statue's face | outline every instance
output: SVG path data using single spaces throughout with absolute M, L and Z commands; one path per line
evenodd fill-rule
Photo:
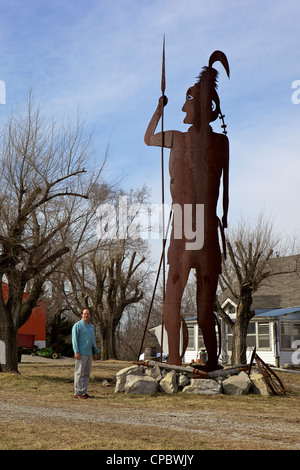
M 186 95 L 186 100 L 182 108 L 182 111 L 186 113 L 186 115 L 183 121 L 184 123 L 189 124 L 194 124 L 196 115 L 196 108 L 195 104 L 196 92 L 195 86 L 188 88 Z
M 217 94 L 213 95 L 210 84 L 206 81 L 202 81 L 197 83 L 188 89 L 186 95 L 186 100 L 181 110 L 186 113 L 186 115 L 183 122 L 187 124 L 192 124 L 196 129 L 200 129 L 203 124 L 204 126 L 217 119 L 219 111 L 219 105 L 217 108 L 216 103 L 218 102 L 218 98 Z

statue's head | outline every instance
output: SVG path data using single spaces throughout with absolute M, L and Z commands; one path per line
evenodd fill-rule
M 210 57 L 208 66 L 203 67 L 201 72 L 197 78 L 197 82 L 187 90 L 186 101 L 182 109 L 182 110 L 187 113 L 184 122 L 188 124 L 192 124 L 196 127 L 200 128 L 200 126 L 215 121 L 221 113 L 219 97 L 217 91 L 217 87 L 218 71 L 211 66 L 217 61 L 221 62 L 225 69 L 228 77 L 230 74 L 228 62 L 224 53 L 220 51 L 215 51 Z

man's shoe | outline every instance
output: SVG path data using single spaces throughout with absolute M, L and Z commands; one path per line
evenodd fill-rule
M 74 398 L 87 399 L 87 396 L 85 395 L 80 394 L 76 394 L 75 396 L 74 394 Z
M 84 397 L 82 398 L 94 398 L 96 397 L 86 394 L 82 396 Z

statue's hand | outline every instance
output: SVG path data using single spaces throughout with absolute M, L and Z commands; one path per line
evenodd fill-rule
M 167 96 L 164 95 L 160 97 L 159 100 L 159 105 L 161 108 L 166 106 L 168 102 L 168 100 Z

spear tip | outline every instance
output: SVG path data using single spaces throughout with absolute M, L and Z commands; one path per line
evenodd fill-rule
M 163 40 L 163 45 L 162 62 L 162 73 L 161 84 L 161 88 L 162 94 L 164 94 L 166 86 L 165 73 L 165 35 L 164 33 Z

